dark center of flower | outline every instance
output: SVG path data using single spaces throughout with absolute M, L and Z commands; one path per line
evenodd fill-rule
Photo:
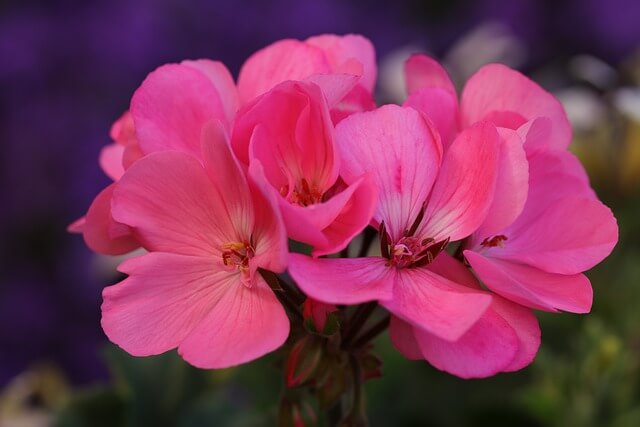
M 382 256 L 388 259 L 386 265 L 398 268 L 415 268 L 424 266 L 432 262 L 440 252 L 444 250 L 449 242 L 449 238 L 441 241 L 437 242 L 432 238 L 421 238 L 413 235 L 418 225 L 412 226 L 410 230 L 406 230 L 403 236 L 396 242 L 392 242 L 383 221 L 379 229 Z M 418 221 L 422 219 L 422 215 L 419 215 Z
M 303 177 L 296 186 L 291 191 L 288 185 L 283 186 L 280 190 L 280 194 L 284 197 L 291 203 L 303 206 L 307 206 L 321 202 L 323 197 L 323 192 L 315 185 L 310 185 L 308 181 Z

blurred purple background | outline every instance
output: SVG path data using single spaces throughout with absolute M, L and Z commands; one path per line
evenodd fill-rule
M 499 22 L 524 50 L 520 67 L 531 71 L 545 64 L 564 64 L 575 54 L 589 54 L 614 66 L 632 55 L 640 42 L 640 8 L 637 0 L 578 0 L 556 1 L 524 0 L 446 1 L 296 0 L 246 0 L 226 1 L 130 0 L 62 1 L 0 1 L 0 246 L 0 389 L 15 375 L 36 363 L 53 360 L 76 384 L 90 383 L 107 375 L 99 354 L 105 339 L 98 324 L 101 287 L 117 279 L 85 247 L 80 237 L 66 234 L 65 226 L 84 213 L 94 195 L 109 182 L 96 165 L 100 148 L 107 143 L 110 123 L 126 109 L 132 93 L 148 72 L 163 63 L 201 57 L 223 60 L 236 75 L 243 60 L 255 50 L 283 37 L 305 38 L 317 33 L 362 33 L 372 40 L 381 59 L 402 46 L 418 46 L 442 57 L 466 34 L 486 22 Z

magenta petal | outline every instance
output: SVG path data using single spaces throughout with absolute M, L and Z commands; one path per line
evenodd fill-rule
M 276 85 L 287 80 L 303 80 L 313 74 L 323 74 L 331 71 L 322 49 L 297 40 L 285 39 L 274 43 L 258 51 L 248 58 L 241 68 L 238 80 L 238 89 L 241 103 L 245 104 L 254 98 L 268 91 Z
M 489 209 L 486 219 L 474 234 L 477 239 L 481 241 L 486 238 L 490 238 L 497 234 L 515 221 L 523 210 L 527 199 L 529 184 L 529 164 L 520 138 L 515 131 L 500 127 L 500 151 L 498 163 L 498 173 L 493 200 Z
M 424 113 L 435 125 L 442 139 L 444 147 L 448 148 L 456 129 L 456 119 L 458 114 L 457 107 L 457 101 L 454 94 L 441 88 L 425 87 L 414 92 L 408 97 L 403 105 L 411 107 Z
M 111 205 L 115 184 L 111 184 L 99 193 L 92 203 L 85 217 L 85 221 L 82 230 L 85 242 L 90 249 L 101 254 L 112 255 L 119 255 L 132 251 L 140 246 L 139 242 L 134 238 L 129 227 L 121 223 L 115 221 L 112 216 Z
M 132 98 L 130 110 L 134 120 L 137 137 L 144 153 L 174 149 L 187 152 L 196 156 L 200 156 L 200 137 L 204 124 L 214 119 L 227 123 L 225 107 L 216 88 L 206 74 L 192 66 L 173 64 L 167 64 L 149 74 Z
M 391 299 L 381 301 L 382 305 L 395 315 L 415 326 L 447 340 L 455 340 L 461 337 L 480 317 L 491 303 L 491 295 L 459 285 L 424 268 L 397 270 L 396 281 Z
M 451 94 L 456 100 L 456 91 L 454 85 L 445 69 L 435 60 L 423 54 L 414 54 L 405 62 L 405 80 L 408 94 L 410 95 L 423 88 L 439 88 L 444 90 Z M 456 103 L 456 111 L 457 109 L 457 101 Z
M 237 287 L 244 288 L 237 275 L 232 274 L 225 270 L 221 263 L 216 264 L 210 257 L 197 257 L 155 252 L 127 260 L 118 269 L 130 277 L 117 284 L 103 290 L 102 319 L 102 327 L 110 340 L 135 356 L 144 356 L 158 354 L 176 347 L 197 327 L 211 309 L 220 302 L 224 294 L 231 288 Z
M 589 313 L 592 304 L 593 292 L 589 281 L 583 274 L 565 275 L 549 273 L 530 266 L 484 256 L 468 250 L 464 252 L 465 257 L 484 284 L 493 291 L 514 302 L 532 308 L 547 311 L 555 311 L 560 310 L 577 313 Z
M 280 347 L 289 336 L 289 320 L 282 306 L 262 277 L 258 275 L 254 285 L 249 288 L 237 282 L 228 286 L 208 313 L 179 345 L 178 352 L 187 362 L 199 368 L 210 369 L 226 368 L 254 360 Z
M 541 333 L 539 324 L 537 319 L 531 310 L 518 304 L 516 304 L 498 296 L 494 296 L 491 308 L 494 311 L 507 322 L 517 335 L 519 342 L 518 349 L 514 358 L 510 364 L 502 370 L 507 372 L 511 372 L 519 370 L 529 365 L 534 359 L 540 346 L 541 340 Z
M 478 71 L 467 81 L 461 97 L 461 114 L 464 128 L 482 120 L 491 120 L 498 126 L 516 128 L 522 124 L 521 120 L 527 121 L 540 117 L 547 117 L 551 124 L 551 132 L 545 146 L 554 149 L 565 149 L 571 141 L 571 128 L 565 112 L 559 101 L 552 95 L 520 73 L 501 64 L 490 64 L 483 67 Z
M 424 357 L 430 364 L 439 369 L 463 378 L 485 378 L 496 374 L 507 368 L 515 358 L 519 347 L 518 337 L 513 329 L 503 318 L 490 308 L 480 318 L 465 334 L 455 341 L 448 341 L 427 332 L 416 329 L 414 332 L 418 343 Z
M 537 217 L 527 224 L 518 222 L 503 232 L 509 237 L 503 248 L 492 248 L 491 256 L 531 265 L 545 271 L 562 274 L 575 274 L 588 270 L 600 262 L 610 254 L 618 239 L 618 229 L 616 220 L 610 209 L 597 200 L 575 197 L 571 197 L 558 200 L 543 211 Z
M 254 257 L 251 263 L 252 268 L 260 268 L 279 273 L 285 271 L 288 261 L 288 242 L 285 225 L 279 210 L 277 200 L 264 176 L 264 172 L 260 163 L 256 161 L 249 166 L 249 185 L 251 192 L 255 217 L 255 223 L 252 237 L 256 244 Z
M 231 161 L 217 166 L 224 172 L 220 175 L 211 174 L 212 178 L 218 177 L 216 181 L 211 180 L 202 165 L 197 159 L 185 153 L 173 151 L 166 151 L 151 154 L 134 163 L 120 180 L 114 193 L 112 205 L 113 215 L 117 220 L 136 229 L 136 234 L 147 249 L 151 250 L 201 256 L 220 255 L 222 244 L 241 241 L 249 238 L 249 234 L 238 234 L 243 230 L 253 230 L 253 214 L 251 205 L 246 206 L 241 201 L 249 191 L 239 178 L 225 182 L 232 173 L 233 165 Z
M 475 231 L 485 219 L 493 198 L 499 158 L 499 147 L 498 134 L 494 125 L 484 122 L 475 125 L 460 133 L 445 154 L 441 169 L 426 207 L 424 219 L 415 235 L 432 238 L 438 241 L 450 238 L 452 242 L 466 237 Z
M 315 74 L 308 77 L 306 80 L 315 84 L 321 89 L 327 101 L 329 108 L 333 108 L 343 100 L 352 90 L 358 82 L 359 78 L 358 76 L 349 74 Z
M 440 165 L 442 153 L 442 147 L 437 133 L 421 113 L 411 108 L 404 108 L 393 105 L 387 105 L 370 112 L 354 114 L 340 122 L 336 128 L 336 144 L 342 155 L 342 177 L 350 184 L 367 172 L 371 174 L 379 193 L 379 202 L 374 216 L 377 223 L 384 221 L 393 241 L 397 240 L 411 225 L 419 213 L 430 191 Z
M 194 61 L 190 60 L 184 61 L 180 64 L 192 67 L 201 71 L 208 77 L 217 91 L 225 113 L 226 123 L 231 123 L 239 106 L 239 98 L 235 83 L 231 74 L 225 65 L 221 62 L 204 59 Z
M 334 141 L 333 128 L 327 104 L 320 88 L 312 82 L 285 82 L 278 85 L 258 99 L 239 114 L 235 124 L 232 139 L 233 148 L 239 159 L 247 164 L 254 159 L 259 160 L 264 167 L 265 175 L 278 192 L 285 186 L 291 191 L 305 179 L 310 186 L 323 193 L 332 186 L 337 178 L 339 165 Z
M 339 36 L 331 34 L 326 34 L 307 38 L 306 44 L 320 48 L 324 53 L 332 72 L 354 74 L 354 60 L 362 70 L 360 83 L 370 92 L 373 92 L 376 80 L 377 69 L 376 65 L 375 50 L 373 44 L 366 38 L 360 35 L 354 34 L 348 34 L 343 36 Z
M 116 143 L 112 143 L 102 148 L 100 155 L 99 162 L 100 166 L 107 176 L 114 181 L 118 181 L 124 173 L 123 158 L 125 150 L 124 146 Z
M 67 230 L 70 233 L 79 234 L 83 233 L 85 224 L 86 223 L 86 219 L 83 215 L 83 217 L 79 218 L 72 223 L 68 225 Z
M 335 304 L 357 304 L 369 301 L 391 298 L 395 277 L 395 270 L 386 266 L 386 259 L 379 257 L 355 258 L 314 258 L 292 253 L 289 260 L 289 272 L 295 281 L 306 294 L 317 300 Z
M 414 329 L 410 324 L 395 316 L 391 316 L 389 328 L 389 335 L 392 343 L 399 352 L 409 360 L 419 360 L 424 359 L 424 357 L 414 334 Z
M 425 267 L 434 273 L 458 284 L 466 286 L 472 289 L 481 289 L 480 285 L 475 277 L 468 268 L 463 265 L 462 263 L 446 252 L 442 252 L 430 263 Z
M 338 215 L 336 216 L 331 224 L 323 230 L 323 234 L 327 237 L 328 244 L 325 248 L 318 247 L 313 250 L 313 256 L 319 256 L 337 252 L 347 247 L 351 240 L 363 230 L 370 222 L 377 204 L 377 189 L 373 183 L 370 175 L 366 175 L 352 184 L 341 193 L 334 198 L 342 195 L 342 193 L 351 193 L 349 198 Z

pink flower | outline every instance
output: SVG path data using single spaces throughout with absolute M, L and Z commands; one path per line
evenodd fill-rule
M 618 232 L 616 221 L 610 209 L 597 200 L 587 181 L 586 174 L 573 156 L 567 151 L 541 151 L 529 158 L 528 190 L 506 179 L 503 191 L 524 195 L 526 200 L 517 211 L 509 207 L 507 198 L 497 198 L 487 218 L 495 217 L 502 211 L 513 212 L 499 223 L 487 221 L 475 232 L 465 244 L 464 256 L 487 287 L 506 298 L 526 306 L 547 311 L 565 311 L 584 313 L 590 310 L 592 302 L 592 290 L 588 279 L 581 273 L 591 268 L 608 256 L 617 242 Z
M 531 310 L 493 294 L 491 304 L 476 323 L 457 340 L 452 342 L 438 337 L 420 328 L 413 327 L 408 323 L 395 316 L 391 317 L 390 334 L 393 345 L 406 357 L 413 360 L 425 359 L 436 368 L 464 378 L 481 378 L 491 376 L 501 372 L 518 371 L 532 362 L 540 345 L 540 329 L 536 318 Z M 478 282 L 464 266 L 444 252 L 428 266 L 431 270 L 457 283 L 473 289 L 480 289 Z
M 372 223 L 380 228 L 382 257 L 339 259 L 314 259 L 298 254 L 291 254 L 289 272 L 303 290 L 313 298 L 329 303 L 350 304 L 376 300 L 396 316 L 417 327 L 447 341 L 456 341 L 474 325 L 491 304 L 491 296 L 487 293 L 458 284 L 430 270 L 429 265 L 443 250 L 449 241 L 459 240 L 469 235 L 484 221 L 494 193 L 498 156 L 498 135 L 494 126 L 488 123 L 478 124 L 461 133 L 443 156 L 439 136 L 427 119 L 414 109 L 388 105 L 371 112 L 354 114 L 337 125 L 336 136 L 343 160 L 342 174 L 347 184 L 366 171 L 371 173 L 379 190 L 379 200 Z
M 313 76 L 332 74 L 344 74 L 360 76 L 358 84 L 336 100 L 337 105 L 332 105 L 332 117 L 336 123 L 353 112 L 370 110 L 376 107 L 372 95 L 376 79 L 375 51 L 370 41 L 362 36 L 351 34 L 341 36 L 326 34 L 312 37 L 304 41 L 290 39 L 280 40 L 254 53 L 243 65 L 238 78 L 238 88 L 241 102 L 245 104 L 282 82 L 289 80 L 306 80 Z
M 313 246 L 315 256 L 337 252 L 347 246 L 350 241 L 368 225 L 375 207 L 377 194 L 375 185 L 365 172 L 346 185 L 340 185 L 339 174 L 340 161 L 334 141 L 334 130 L 329 114 L 329 108 L 320 88 L 314 83 L 289 81 L 280 84 L 255 100 L 238 113 L 232 136 L 232 146 L 239 159 L 246 164 L 259 163 L 262 167 L 253 170 L 265 175 L 252 177 L 268 183 L 279 204 L 289 236 L 293 239 Z
M 442 136 L 445 149 L 458 132 L 480 121 L 490 121 L 498 127 L 517 130 L 522 138 L 527 140 L 524 146 L 528 155 L 544 149 L 565 149 L 571 141 L 571 128 L 564 109 L 558 100 L 535 83 L 520 73 L 501 64 L 490 64 L 482 67 L 467 81 L 458 104 L 455 88 L 446 71 L 434 60 L 424 55 L 414 55 L 405 63 L 405 75 L 408 97 L 404 105 L 411 106 L 425 113 L 435 124 Z
M 131 354 L 138 356 L 158 354 L 177 347 L 183 358 L 193 365 L 204 368 L 223 368 L 252 360 L 280 346 L 289 333 L 289 320 L 274 293 L 256 270 L 262 268 L 281 273 L 287 266 L 287 240 L 275 202 L 255 183 L 246 179 L 228 147 L 222 126 L 212 123 L 203 129 L 202 162 L 192 155 L 177 150 L 153 153 L 134 163 L 121 178 L 114 192 L 112 213 L 115 220 L 134 229 L 137 238 L 150 253 L 124 262 L 119 269 L 129 277 L 118 284 L 106 288 L 103 293 L 102 326 L 109 339 Z

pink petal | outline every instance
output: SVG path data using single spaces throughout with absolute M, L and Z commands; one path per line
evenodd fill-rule
M 127 253 L 139 247 L 140 243 L 134 238 L 129 227 L 116 221 L 112 218 L 111 205 L 115 184 L 111 184 L 99 193 L 92 203 L 85 217 L 85 221 L 82 230 L 85 242 L 89 248 L 95 252 L 108 255 L 118 255 Z
M 456 90 L 454 85 L 445 69 L 435 60 L 423 54 L 413 54 L 405 63 L 405 80 L 408 94 L 410 95 L 423 88 L 439 88 L 451 94 L 456 100 Z M 457 100 L 456 102 L 456 112 L 457 110 Z
M 320 48 L 324 53 L 330 67 L 333 72 L 354 73 L 353 59 L 362 67 L 362 77 L 360 82 L 369 92 L 373 92 L 376 80 L 377 67 L 376 66 L 375 49 L 371 42 L 366 38 L 360 35 L 352 34 L 341 36 L 330 34 L 326 34 L 308 38 L 305 43 Z
M 447 148 L 452 140 L 456 129 L 457 107 L 457 101 L 454 94 L 439 87 L 426 87 L 413 92 L 407 99 L 403 105 L 411 107 L 423 112 L 431 120 L 432 120 L 442 139 L 443 145 Z
M 558 200 L 547 208 L 536 218 L 527 224 L 518 222 L 503 232 L 510 239 L 501 247 L 492 248 L 490 252 L 492 256 L 527 264 L 548 272 L 563 274 L 575 274 L 588 270 L 600 262 L 610 254 L 618 239 L 618 229 L 616 220 L 610 209 L 597 200 L 575 197 L 569 197 Z
M 384 221 L 392 239 L 397 240 L 411 225 L 418 215 L 430 191 L 441 162 L 442 150 L 438 135 L 422 114 L 413 109 L 387 105 L 370 112 L 354 114 L 340 122 L 336 128 L 336 142 L 342 158 L 342 175 L 347 183 L 351 183 L 367 172 L 371 173 L 379 192 L 379 202 L 374 217 L 378 223 Z
M 498 166 L 499 152 L 498 133 L 493 125 L 485 122 L 477 124 L 463 131 L 455 140 L 445 154 L 441 169 L 426 207 L 424 219 L 416 234 L 418 236 L 429 237 L 439 241 L 449 238 L 453 241 L 466 237 L 476 230 L 485 219 L 493 198 Z
M 391 298 L 395 277 L 395 271 L 385 265 L 386 259 L 379 257 L 355 258 L 312 258 L 299 254 L 291 253 L 289 261 L 289 273 L 302 290 L 312 298 L 328 303 L 339 304 L 357 304 L 369 301 Z
M 436 368 L 463 378 L 485 378 L 496 374 L 506 369 L 512 362 L 518 353 L 519 343 L 518 337 L 515 332 L 505 320 L 492 309 L 488 309 L 472 327 L 456 341 L 449 341 L 438 337 L 425 331 L 414 330 L 417 341 L 425 359 Z
M 410 360 L 419 360 L 424 359 L 424 357 L 416 339 L 414 332 L 414 328 L 408 323 L 393 315 L 391 317 L 389 328 L 389 333 L 391 341 L 395 348 L 405 357 Z
M 501 64 L 490 64 L 483 67 L 469 79 L 462 93 L 461 100 L 462 125 L 466 127 L 481 120 L 491 120 L 498 126 L 515 129 L 525 122 L 538 117 L 547 117 L 551 122 L 551 133 L 546 146 L 555 149 L 565 149 L 571 141 L 571 128 L 564 109 L 557 99 L 538 85 L 520 73 Z
M 239 98 L 235 83 L 231 74 L 227 68 L 222 62 L 202 59 L 194 61 L 186 60 L 180 64 L 192 67 L 201 71 L 208 77 L 218 93 L 225 112 L 226 123 L 231 123 L 239 106 Z
M 327 101 L 328 106 L 332 108 L 341 102 L 345 96 L 351 92 L 359 81 L 359 76 L 348 74 L 315 74 L 310 76 L 305 80 L 316 84 L 322 91 Z
M 216 166 L 225 172 L 220 175 L 211 174 L 211 180 L 199 161 L 186 153 L 169 151 L 150 154 L 132 165 L 121 179 L 114 193 L 112 205 L 114 219 L 136 228 L 136 234 L 147 249 L 189 255 L 220 255 L 222 245 L 231 242 L 246 241 L 251 235 L 245 233 L 253 228 L 251 206 L 241 206 L 238 200 L 249 193 L 247 186 L 239 179 L 226 180 L 232 175 L 233 163 L 222 163 Z M 220 153 L 221 158 L 230 156 Z
M 252 268 L 260 267 L 267 270 L 280 273 L 286 269 L 288 261 L 288 240 L 284 223 L 278 207 L 278 202 L 264 176 L 262 165 L 258 162 L 253 162 L 249 168 L 249 184 L 254 208 L 255 222 L 252 236 L 256 243 L 255 254 L 251 264 Z
M 540 330 L 537 320 L 531 310 L 509 301 L 497 295 L 492 295 L 491 305 L 480 321 L 469 330 L 461 339 L 454 343 L 446 341 L 425 333 L 421 335 L 425 340 L 428 338 L 430 350 L 425 352 L 424 357 L 442 369 L 454 374 L 464 376 L 487 376 L 500 371 L 513 371 L 521 369 L 531 363 L 536 354 L 540 344 Z M 445 253 L 441 253 L 427 267 L 432 271 L 450 280 L 474 289 L 480 289 L 478 282 L 470 271 L 462 263 Z M 489 342 L 506 340 L 517 348 L 510 363 L 505 364 L 512 354 L 511 347 L 497 357 L 492 357 L 493 344 L 484 347 L 484 351 L 479 351 L 477 345 L 479 341 Z M 513 340 L 513 335 L 502 327 L 503 322 L 497 318 L 504 320 L 516 335 L 517 342 Z M 463 363 L 451 365 L 456 360 Z M 489 322 L 489 328 L 482 327 Z M 498 348 L 504 344 L 497 342 Z M 455 358 L 464 357 L 466 361 Z M 448 352 L 453 354 L 449 358 Z
M 223 296 L 233 288 L 247 288 L 240 283 L 239 276 L 228 272 L 221 262 L 216 264 L 210 257 L 197 257 L 154 252 L 143 256 L 130 259 L 120 265 L 119 270 L 130 277 L 115 285 L 105 288 L 103 292 L 102 317 L 102 327 L 110 340 L 135 356 L 144 356 L 158 354 L 176 347 L 201 323 L 209 311 L 223 300 Z
M 518 133 L 524 142 L 524 147 L 528 155 L 531 155 L 546 150 L 548 142 L 551 138 L 552 128 L 552 123 L 550 119 L 546 117 L 537 117 L 528 121 L 517 128 Z
M 434 273 L 458 284 L 463 285 L 472 289 L 481 289 L 480 285 L 470 270 L 459 261 L 452 256 L 445 252 L 442 252 L 430 263 L 425 267 Z
M 478 276 L 488 288 L 508 299 L 519 304 L 536 309 L 551 311 L 561 310 L 577 313 L 585 313 L 590 311 L 593 293 L 589 280 L 583 274 L 571 275 L 563 275 L 546 272 L 534 267 L 494 258 L 486 257 L 474 252 L 466 250 L 463 254 Z
M 245 157 L 249 162 L 256 158 L 264 167 L 266 176 L 278 191 L 286 185 L 290 193 L 305 179 L 310 186 L 323 193 L 333 185 L 338 176 L 338 160 L 333 137 L 333 130 L 328 108 L 319 86 L 309 82 L 285 82 L 278 85 L 240 113 L 234 128 L 232 146 L 242 162 Z
M 354 237 L 360 233 L 370 222 L 377 202 L 377 190 L 369 175 L 361 178 L 336 195 L 321 203 L 305 206 L 294 205 L 280 197 L 280 207 L 287 229 L 288 235 L 293 239 L 314 246 L 313 256 L 319 256 L 338 252 L 346 247 Z
M 237 283 L 229 287 L 216 304 L 199 324 L 179 346 L 178 352 L 186 361 L 197 367 L 207 369 L 216 369 L 234 366 L 254 360 L 280 347 L 289 335 L 289 320 L 283 308 L 272 291 L 261 276 L 257 276 L 257 282 L 250 288 Z
M 241 68 L 238 80 L 238 88 L 241 104 L 245 104 L 254 98 L 268 91 L 276 85 L 287 80 L 302 80 L 314 74 L 323 74 L 331 71 L 325 55 L 321 49 L 300 41 L 291 39 L 286 39 L 274 43 L 258 51 L 248 58 Z
M 501 297 L 494 296 L 491 308 L 509 324 L 516 334 L 519 341 L 518 350 L 513 360 L 503 371 L 512 372 L 519 370 L 529 365 L 534 359 L 540 346 L 541 340 L 541 333 L 538 321 L 531 310 L 518 304 L 513 303 Z
M 148 76 L 134 95 L 131 102 L 131 112 L 140 146 L 145 153 L 174 149 L 187 152 L 196 156 L 200 156 L 200 139 L 203 125 L 211 120 L 217 119 L 226 124 L 226 112 L 219 93 L 207 74 L 192 66 L 173 64 L 168 64 L 157 69 Z
M 500 128 L 500 152 L 498 162 L 498 173 L 493 200 L 486 218 L 474 235 L 480 242 L 484 239 L 492 237 L 514 222 L 523 210 L 527 199 L 529 184 L 529 164 L 520 138 L 516 132 L 505 128 Z
M 110 136 L 112 140 L 118 144 L 128 148 L 132 148 L 138 146 L 138 142 L 135 129 L 133 118 L 130 111 L 125 111 L 118 120 L 113 123 L 110 130 Z M 130 165 L 125 163 L 125 169 Z
M 453 341 L 461 337 L 482 315 L 491 303 L 491 298 L 489 294 L 467 288 L 450 281 L 424 268 L 398 269 L 391 299 L 380 301 L 382 305 L 395 315 L 415 326 L 447 340 Z
M 532 155 L 529 159 L 529 188 L 526 203 L 519 217 L 510 227 L 510 231 L 526 228 L 542 214 L 545 210 L 554 205 L 560 200 L 567 198 L 579 196 L 584 198 L 597 199 L 597 197 L 589 185 L 585 172 L 575 156 L 564 150 L 549 150 Z
M 125 147 L 116 143 L 112 143 L 102 148 L 100 155 L 99 162 L 101 168 L 109 178 L 117 182 L 124 173 L 123 158 Z
M 336 105 L 331 110 L 331 117 L 334 125 L 338 123 L 347 117 L 354 113 L 374 110 L 376 108 L 376 104 L 371 93 L 369 92 L 360 85 L 359 85 L 354 88 Z
M 224 127 L 219 121 L 208 122 L 203 128 L 202 135 L 202 156 L 204 163 L 204 168 L 210 180 L 209 184 L 224 205 L 224 209 L 228 218 L 233 224 L 233 228 L 239 236 L 250 236 L 254 230 L 255 215 L 252 208 L 253 204 L 246 177 L 236 159 L 232 154 Z
M 83 216 L 72 223 L 66 228 L 69 233 L 73 233 L 78 234 L 83 233 L 85 224 L 87 219 Z

